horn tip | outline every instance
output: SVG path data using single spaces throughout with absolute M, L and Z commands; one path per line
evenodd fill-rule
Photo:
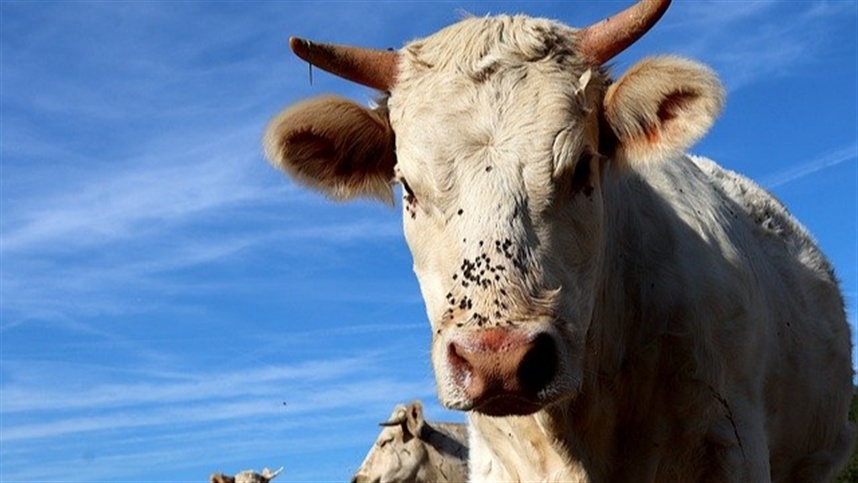
M 307 40 L 297 37 L 293 36 L 289 38 L 289 44 L 290 48 L 296 55 L 300 56 L 307 52 L 309 43 Z

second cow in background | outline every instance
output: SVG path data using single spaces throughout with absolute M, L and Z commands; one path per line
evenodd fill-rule
M 418 400 L 406 406 L 400 404 L 395 407 L 388 420 L 379 424 L 384 427 L 360 467 L 352 478 L 352 483 L 435 482 L 467 482 L 468 468 L 467 428 L 464 424 L 431 422 L 424 421 L 422 405 Z

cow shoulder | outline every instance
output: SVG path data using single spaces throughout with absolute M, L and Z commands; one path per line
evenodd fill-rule
M 724 195 L 743 208 L 748 217 L 760 228 L 760 232 L 776 237 L 784 243 L 792 260 L 797 260 L 809 268 L 821 278 L 832 282 L 836 281 L 832 266 L 820 249 L 811 234 L 795 217 L 791 215 L 783 203 L 772 194 L 751 180 L 738 173 L 727 169 L 706 158 L 690 155 L 691 160 L 710 177 L 714 186 Z
M 706 66 L 690 60 L 670 56 L 648 58 L 636 64 L 608 88 L 604 100 L 604 111 L 605 119 L 616 137 L 614 157 L 620 165 L 633 168 L 637 165 L 655 163 L 676 158 L 707 132 L 722 109 L 725 95 L 723 87 L 715 74 Z
M 385 111 L 366 108 L 348 100 L 333 96 L 320 96 L 300 103 L 284 110 L 269 123 L 264 139 L 265 152 L 271 162 L 301 182 L 337 200 L 345 200 L 360 196 L 376 198 L 386 202 L 392 202 L 391 182 L 395 163 L 393 136 Z

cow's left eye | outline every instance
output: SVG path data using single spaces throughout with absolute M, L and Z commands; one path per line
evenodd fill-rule
M 399 180 L 398 180 L 406 194 L 407 197 L 412 198 L 415 196 L 411 188 L 405 179 L 406 178 L 400 177 Z

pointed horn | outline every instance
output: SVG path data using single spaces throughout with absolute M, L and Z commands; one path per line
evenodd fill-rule
M 403 416 L 395 418 L 390 419 L 390 420 L 378 423 L 379 426 L 388 427 L 396 426 L 405 423 L 406 420 L 404 414 Z
M 393 51 L 369 49 L 333 44 L 316 43 L 295 37 L 290 37 L 290 49 L 299 57 L 311 64 L 338 76 L 363 85 L 383 91 L 389 92 L 395 82 L 398 69 L 398 54 Z
M 645 34 L 662 16 L 670 4 L 670 0 L 640 0 L 638 3 L 613 16 L 579 31 L 579 53 L 597 65 L 603 64 L 627 48 Z
M 281 466 L 278 470 L 272 472 L 272 471 L 267 468 L 264 468 L 262 473 L 262 477 L 269 481 L 275 478 L 276 477 L 283 471 L 284 467 Z

